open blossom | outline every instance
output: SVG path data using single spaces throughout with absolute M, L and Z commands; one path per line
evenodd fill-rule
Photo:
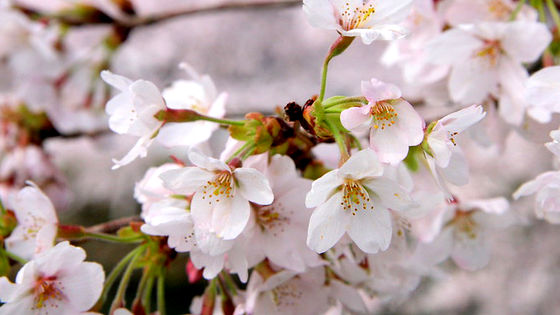
M 232 170 L 227 164 L 220 160 L 205 156 L 195 149 L 190 149 L 189 158 L 196 167 L 187 167 L 177 170 L 170 170 L 161 175 L 167 188 L 185 195 L 194 194 L 191 203 L 191 212 L 195 225 L 208 224 L 210 232 L 215 232 L 218 236 L 227 240 L 236 238 L 246 226 L 250 216 L 250 202 L 262 205 L 271 204 L 274 198 L 269 183 L 263 174 L 254 169 L 241 167 Z
M 110 115 L 109 122 L 110 129 L 119 134 L 126 134 L 139 137 L 138 141 L 130 151 L 120 160 L 114 160 L 115 164 L 112 169 L 116 169 L 133 161 L 138 157 L 145 157 L 147 153 L 147 148 L 151 145 L 163 123 L 153 116 L 161 110 L 167 109 L 164 100 L 159 90 L 153 83 L 143 80 L 139 80 L 132 82 L 129 78 L 114 74 L 106 70 L 101 72 L 101 76 L 103 80 L 121 92 L 115 96 L 107 103 L 106 112 Z
M 525 81 L 528 77 L 528 71 L 524 68 L 523 63 L 535 61 L 549 44 L 551 40 L 551 35 L 546 25 L 537 22 L 515 21 L 513 22 L 489 22 L 472 25 L 462 25 L 447 31 L 433 40 L 427 47 L 430 60 L 435 64 L 450 65 L 451 70 L 448 87 L 452 99 L 462 104 L 482 103 L 489 95 L 499 99 L 500 116 L 510 124 L 519 125 L 522 120 L 526 105 L 523 93 Z
M 18 222 L 17 226 L 11 234 L 5 241 L 6 249 L 25 259 L 30 259 L 35 255 L 43 251 L 52 247 L 58 230 L 58 219 L 54 207 L 48 197 L 36 186 L 31 182 L 30 185 L 20 190 L 11 203 L 11 207 L 15 213 Z
M 443 9 L 445 19 L 453 26 L 464 24 L 495 21 L 501 21 L 505 22 L 510 19 L 518 3 L 511 0 L 455 0 L 448 1 Z M 516 20 L 536 21 L 537 17 L 537 13 L 535 9 L 528 5 L 523 5 L 518 13 Z
M 429 232 L 435 236 L 425 236 L 426 239 L 434 239 L 427 243 L 420 243 L 416 250 L 414 261 L 431 264 L 438 263 L 451 257 L 459 267 L 469 270 L 476 270 L 486 266 L 490 259 L 490 253 L 487 235 L 489 231 L 503 228 L 512 223 L 511 217 L 506 216 L 510 205 L 504 197 L 475 200 L 460 203 L 454 202 L 444 207 L 436 208 L 430 219 L 433 223 Z
M 0 302 L 7 303 L 0 307 L 0 314 L 4 315 L 13 314 L 54 314 L 71 315 L 80 314 L 89 310 L 96 303 L 103 289 L 104 271 L 99 263 L 84 262 L 86 254 L 83 249 L 72 246 L 67 242 L 62 242 L 47 251 L 43 252 L 27 263 L 18 272 L 15 283 L 11 283 L 6 277 L 0 278 Z
M 525 93 L 528 105 L 527 114 L 541 123 L 546 123 L 550 122 L 552 113 L 560 113 L 560 66 L 556 66 L 552 67 L 548 67 L 536 72 L 528 79 Z
M 306 197 L 306 207 L 317 207 L 312 214 L 309 225 L 307 243 L 309 247 L 319 253 L 324 252 L 334 246 L 346 231 L 350 237 L 362 251 L 369 253 L 375 253 L 381 250 L 386 250 L 390 244 L 392 232 L 391 216 L 388 208 L 396 211 L 403 210 L 413 205 L 406 191 L 397 183 L 383 176 L 383 168 L 374 151 L 366 149 L 351 156 L 341 168 L 329 172 L 313 182 L 312 188 Z
M 439 120 L 434 124 L 432 129 L 428 130 L 427 141 L 429 148 L 429 152 L 424 153 L 427 159 L 431 170 L 440 186 L 450 198 L 450 195 L 445 183 L 447 181 L 455 185 L 464 185 L 468 183 L 468 178 L 469 172 L 466 160 L 462 151 L 455 141 L 455 137 L 466 129 L 475 124 L 485 117 L 485 113 L 480 105 L 473 105 L 448 115 Z
M 188 109 L 193 110 L 201 114 L 218 118 L 222 118 L 225 114 L 225 104 L 227 97 L 226 93 L 218 93 L 213 81 L 208 75 L 200 75 L 188 65 L 184 63 L 180 65 L 190 76 L 193 80 L 180 80 L 176 81 L 169 87 L 164 89 L 162 93 L 168 108 L 178 110 Z M 204 142 L 208 140 L 212 134 L 219 126 L 215 123 L 204 121 L 195 121 L 197 122 L 179 123 L 166 123 L 164 127 L 160 130 L 158 137 L 158 141 L 169 147 L 176 146 L 189 146 Z
M 149 210 L 153 204 L 164 199 L 174 193 L 165 187 L 163 181 L 160 177 L 161 174 L 167 171 L 180 168 L 180 165 L 173 163 L 167 163 L 157 167 L 153 167 L 147 170 L 142 180 L 136 183 L 134 191 L 134 196 L 137 201 L 142 204 L 142 208 L 141 217 L 144 218 L 149 215 Z
M 287 156 L 276 155 L 271 158 L 270 163 L 264 172 L 270 183 L 275 198 L 272 204 L 263 206 L 253 205 L 252 210 L 253 227 L 249 233 L 250 237 L 249 241 L 251 245 L 247 249 L 247 254 L 255 261 L 261 261 L 266 257 L 271 263 L 286 269 L 302 273 L 308 267 L 314 267 L 323 263 L 317 254 L 309 249 L 305 243 L 307 228 L 311 211 L 304 206 L 305 195 L 311 187 L 311 181 L 300 177 L 297 172 L 294 162 Z M 268 159 L 268 155 L 264 154 L 261 158 Z
M 368 105 L 359 107 L 355 107 L 344 110 L 340 115 L 341 122 L 345 128 L 353 131 L 364 127 L 365 126 L 370 127 L 370 146 L 377 154 L 381 162 L 396 164 L 403 160 L 407 155 L 409 146 L 417 145 L 421 143 L 424 135 L 423 131 L 424 121 L 409 103 L 402 99 L 400 89 L 394 85 L 382 82 L 376 79 L 371 79 L 371 81 L 362 81 L 362 92 L 368 101 Z
M 391 40 L 401 38 L 405 36 L 408 31 L 398 24 L 405 19 L 409 11 L 412 0 L 304 0 L 303 5 L 303 9 L 311 25 L 321 28 L 336 30 L 343 36 L 352 37 L 360 36 L 365 44 L 369 44 L 379 38 L 385 40 Z

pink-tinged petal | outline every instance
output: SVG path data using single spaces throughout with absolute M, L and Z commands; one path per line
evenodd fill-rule
M 235 238 L 240 235 L 249 221 L 250 213 L 251 212 L 249 202 L 244 198 L 236 194 L 231 198 L 230 202 L 222 201 L 216 204 L 213 209 L 212 226 L 215 228 L 217 235 L 225 240 L 230 240 Z
M 85 259 L 86 255 L 85 251 L 81 248 L 70 245 L 68 241 L 64 241 L 59 243 L 54 247 L 47 251 L 38 254 L 34 259 L 38 272 L 47 275 L 61 274 L 62 273 L 67 274 L 73 272 L 73 270 L 82 264 Z
M 501 45 L 505 52 L 517 62 L 533 62 L 539 57 L 552 40 L 552 35 L 548 28 L 545 24 L 537 22 L 521 21 L 516 21 L 508 23 L 508 27 L 504 37 L 500 41 Z
M 443 117 L 440 122 L 445 128 L 445 129 L 451 133 L 455 132 L 459 133 L 477 123 L 485 117 L 486 113 L 483 108 L 479 105 L 472 105 Z
M 467 161 L 462 151 L 457 147 L 455 148 L 449 162 L 448 167 L 440 169 L 443 176 L 447 181 L 453 184 L 458 186 L 462 186 L 468 184 L 469 180 L 469 170 Z
M 359 128 L 364 130 L 365 125 L 369 126 L 369 121 L 371 120 L 371 116 L 368 110 L 372 107 L 369 105 L 361 107 L 354 107 L 344 110 L 340 115 L 340 120 L 342 124 L 346 129 L 351 131 Z M 365 108 L 367 110 L 364 112 Z
M 13 203 L 13 206 L 18 222 L 32 223 L 28 221 L 33 218 L 40 218 L 49 223 L 57 223 L 58 219 L 53 205 L 49 198 L 32 182 L 28 181 L 29 186 L 25 187 L 19 191 Z
M 377 253 L 379 250 L 384 251 L 388 248 L 391 241 L 392 231 L 391 217 L 389 212 L 378 199 L 372 196 L 374 209 L 367 208 L 366 210 L 360 209 L 350 218 L 350 228 L 347 230 L 350 237 L 362 251 L 371 254 Z
M 100 264 L 91 262 L 84 262 L 74 269 L 71 275 L 67 275 L 59 280 L 62 284 L 61 289 L 68 301 L 76 310 L 85 311 L 89 310 L 96 303 L 102 292 L 105 275 L 102 267 Z
M 506 198 L 500 197 L 497 198 L 483 199 L 466 201 L 462 203 L 464 210 L 474 210 L 478 209 L 484 211 L 485 213 L 498 214 L 502 214 L 509 210 L 509 203 Z
M 113 159 L 113 163 L 115 163 L 111 169 L 115 170 L 134 161 L 137 157 L 144 158 L 147 154 L 147 148 L 151 145 L 155 138 L 146 137 L 142 137 L 138 139 L 138 140 L 131 150 L 122 158 L 119 160 Z
M 533 194 L 540 190 L 544 187 L 550 183 L 556 183 L 560 184 L 560 172 L 556 171 L 550 171 L 539 175 L 534 179 L 525 183 L 518 188 L 513 194 L 513 198 L 516 199 Z
M 382 204 L 382 207 L 386 207 L 396 211 L 405 210 L 416 205 L 414 201 L 410 197 L 407 191 L 395 181 L 385 178 L 377 178 L 363 181 L 363 185 L 367 187 L 371 191 L 379 198 Z M 375 203 L 373 207 L 378 207 Z
M 241 248 L 234 248 L 227 254 L 228 264 L 228 268 L 232 273 L 236 273 L 242 283 L 246 283 L 248 279 L 248 263 L 244 252 L 246 251 Z
M 189 160 L 196 166 L 200 168 L 205 169 L 211 171 L 231 171 L 228 165 L 224 162 L 214 158 L 206 156 L 201 152 L 197 148 L 191 147 L 188 153 Z
M 477 231 L 474 237 L 462 236 L 455 241 L 454 247 L 451 255 L 456 264 L 463 269 L 471 271 L 480 269 L 486 266 L 490 259 L 490 255 L 487 242 L 484 240 L 484 236 L 481 231 Z
M 133 82 L 129 79 L 123 76 L 118 75 L 111 72 L 107 70 L 103 70 L 105 71 L 101 71 L 100 75 L 103 80 L 107 83 L 115 88 L 119 89 L 120 91 L 124 91 L 128 90 L 128 88 Z
M 428 43 L 426 47 L 427 59 L 430 63 L 445 65 L 451 65 L 463 63 L 472 56 L 473 52 L 483 47 L 484 42 L 473 35 L 461 29 L 452 29 L 445 32 Z
M 331 4 L 326 2 L 322 0 L 303 0 L 303 10 L 310 24 L 315 27 L 327 29 L 336 29 L 338 24 L 336 20 L 334 12 L 335 8 Z
M 409 14 L 414 0 L 403 0 L 381 1 L 377 1 L 373 0 L 375 1 L 370 1 L 373 5 L 375 9 L 375 13 L 371 18 L 370 23 L 367 25 L 374 24 L 393 24 L 398 23 L 405 19 Z
M 331 292 L 334 297 L 343 303 L 347 307 L 351 310 L 358 313 L 367 313 L 367 308 L 364 302 L 357 289 L 352 286 L 344 284 L 343 282 L 335 280 L 331 280 L 330 283 Z
M 528 105 L 525 96 L 525 85 L 528 79 L 528 73 L 524 66 L 516 62 L 509 58 L 504 57 L 500 63 L 499 74 L 500 83 L 502 88 L 500 92 L 498 109 L 501 117 L 508 123 L 518 126 L 523 122 L 525 112 Z
M 238 192 L 246 199 L 252 202 L 262 205 L 267 205 L 273 203 L 274 197 L 270 185 L 266 177 L 261 173 L 255 169 L 249 168 L 236 168 L 233 173 L 238 186 Z
M 33 307 L 36 303 L 34 300 L 34 295 L 29 294 L 10 303 L 2 305 L 0 308 L 0 315 L 11 315 L 15 314 L 20 315 L 38 315 L 37 311 Z
M 208 183 L 208 181 L 212 181 L 215 175 L 211 172 L 197 167 L 183 167 L 185 168 L 169 170 L 160 175 L 164 186 L 174 192 L 188 195 L 193 193 Z
M 408 141 L 408 146 L 414 146 L 419 144 L 422 142 L 424 135 L 424 131 L 423 131 L 425 123 L 421 116 L 415 111 L 411 104 L 403 100 L 399 100 L 398 102 L 393 105 L 393 107 L 398 115 L 396 123 L 396 127 L 400 129 L 405 134 Z
M 391 126 L 388 126 L 376 128 L 371 128 L 370 133 L 370 148 L 376 152 L 381 162 L 387 163 L 395 165 L 402 161 L 407 155 L 409 147 L 406 132 L 401 131 L 395 124 Z
M 17 285 L 11 282 L 5 277 L 1 277 L 0 280 L 0 302 L 7 303 L 5 302 L 10 302 L 15 297 L 14 294 L 15 293 L 17 289 Z
M 200 226 L 195 226 L 196 245 L 200 250 L 206 254 L 213 256 L 217 256 L 225 253 L 231 249 L 234 245 L 234 241 L 230 240 L 225 240 L 219 237 L 214 233 L 208 231 L 198 227 Z
M 370 149 L 364 149 L 352 155 L 344 164 L 338 171 L 339 178 L 349 178 L 358 180 L 359 179 L 370 177 L 377 177 L 383 175 L 383 168 L 376 153 Z
M 336 190 L 343 182 L 338 176 L 338 170 L 334 170 L 325 174 L 318 179 L 313 181 L 311 189 L 306 196 L 305 204 L 307 208 L 311 208 L 316 207 L 322 204 L 334 194 Z
M 416 249 L 412 260 L 421 264 L 430 266 L 438 264 L 447 259 L 451 254 L 453 250 L 454 245 L 453 230 L 452 228 L 444 228 L 440 233 L 432 242 L 428 243 L 419 243 Z
M 402 95 L 401 90 L 396 86 L 392 84 L 383 82 L 374 78 L 369 81 L 361 81 L 361 89 L 362 93 L 369 101 L 374 103 L 380 101 L 386 100 L 399 99 Z
M 204 122 L 193 122 L 189 123 L 165 123 L 159 131 L 157 137 L 158 142 L 167 147 L 188 146 L 192 146 L 207 141 L 211 136 L 214 130 L 215 130 L 219 127 L 215 124 Z
M 35 255 L 53 247 L 58 231 L 58 224 L 47 224 L 42 227 L 39 231 L 36 236 L 36 242 L 34 252 L 33 254 Z
M 487 57 L 473 57 L 453 66 L 450 76 L 448 84 L 449 91 L 451 96 L 454 101 L 464 104 L 482 103 L 489 95 L 497 90 L 498 76 L 497 67 L 492 66 Z
M 342 201 L 342 191 L 335 194 L 322 205 L 316 208 L 311 216 L 308 229 L 307 243 L 308 247 L 318 253 L 322 253 L 333 247 L 342 236 L 349 226 L 349 216 L 344 211 L 340 205 Z

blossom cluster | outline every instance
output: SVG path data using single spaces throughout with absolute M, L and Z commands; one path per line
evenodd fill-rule
M 185 77 L 161 87 L 147 80 L 128 78 L 106 69 L 114 48 L 127 39 L 116 27 L 101 37 L 117 40 L 95 52 L 98 58 L 70 58 L 71 50 L 58 49 L 62 25 L 41 23 L 14 7 L 0 8 L 0 42 L 0 57 L 20 81 L 14 94 L 2 100 L 2 139 L 0 235 L 0 275 L 8 275 L 3 265 L 23 264 L 14 282 L 0 277 L 0 315 L 26 309 L 29 314 L 101 312 L 116 278 L 123 274 L 109 311 L 113 314 L 151 314 L 153 285 L 157 287 L 158 314 L 165 313 L 164 278 L 178 254 L 189 258 L 185 266 L 190 283 L 204 281 L 206 289 L 189 307 L 193 314 L 325 314 L 374 313 L 389 303 L 405 302 L 424 278 L 440 273 L 443 262 L 450 260 L 459 268 L 474 272 L 488 265 L 492 256 L 491 237 L 522 221 L 514 206 L 519 198 L 535 194 L 534 216 L 554 224 L 560 223 L 560 170 L 549 170 L 522 184 L 487 193 L 472 187 L 472 179 L 486 175 L 476 152 L 488 151 L 486 158 L 498 161 L 515 135 L 530 139 L 534 124 L 547 129 L 552 140 L 544 146 L 560 159 L 560 130 L 549 127 L 560 110 L 560 61 L 558 30 L 545 21 L 544 1 L 478 0 L 303 0 L 303 13 L 311 25 L 337 35 L 323 63 L 321 87 L 301 106 L 294 101 L 270 115 L 253 111 L 241 118 L 228 118 L 228 93 L 220 91 L 208 74 L 200 74 L 188 63 L 179 64 Z M 63 186 L 65 181 L 40 148 L 45 128 L 64 134 L 102 129 L 106 119 L 111 132 L 136 138 L 136 142 L 123 157 L 113 160 L 115 173 L 149 155 L 156 142 L 170 152 L 169 162 L 151 167 L 135 185 L 134 197 L 141 207 L 140 217 L 112 232 L 59 223 L 56 207 L 44 191 Z M 380 61 L 395 80 L 364 73 L 359 95 L 326 95 L 328 63 L 354 45 L 386 45 Z M 135 244 L 135 248 L 119 262 L 107 277 L 100 264 L 85 261 L 85 251 L 70 242 L 92 239 Z M 227 144 L 216 155 L 204 145 L 222 128 L 228 131 Z M 133 270 L 143 269 L 136 296 L 130 305 L 124 297 Z M 118 21 L 120 7 L 98 9 Z M 94 73 L 95 83 L 82 86 L 82 72 Z M 20 64 L 30 60 L 49 69 L 27 69 Z M 31 86 L 42 89 L 42 97 L 27 99 L 38 94 L 24 92 Z M 551 1 L 547 8 L 549 16 L 559 17 L 556 5 Z M 187 152 L 185 158 L 176 157 L 173 150 Z M 67 63 L 87 65 L 75 71 Z

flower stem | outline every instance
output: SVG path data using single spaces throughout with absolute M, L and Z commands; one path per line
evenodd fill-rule
M 356 103 L 367 104 L 368 102 L 366 98 L 362 96 L 356 96 L 354 97 L 346 97 L 339 99 L 333 100 L 331 101 L 327 100 L 323 103 L 326 109 L 327 108 L 337 105 L 351 103 Z
M 142 236 L 122 237 L 117 236 L 108 234 L 92 232 L 88 232 L 84 233 L 84 238 L 91 238 L 95 239 L 108 241 L 112 242 L 127 243 L 134 243 L 142 240 Z
M 165 275 L 164 270 L 161 270 L 157 283 L 157 302 L 159 315 L 164 315 L 166 314 L 165 305 Z
M 237 150 L 226 160 L 226 164 L 232 161 L 235 157 L 239 156 L 242 152 L 252 145 L 253 143 L 252 141 L 248 141 L 245 143 Z
M 9 258 L 23 265 L 27 263 L 27 260 L 11 252 L 6 250 L 2 247 L 0 245 L 0 252 L 1 252 L 7 256 Z
M 129 281 L 132 274 L 136 266 L 136 263 L 146 246 L 144 245 L 132 251 L 124 260 L 126 259 L 129 260 L 128 265 L 125 270 L 118 287 L 117 292 L 111 306 L 109 314 L 112 314 L 117 308 L 121 307 L 124 299 L 124 295 Z M 119 266 L 121 270 L 127 262 L 124 262 L 123 266 L 120 267 L 121 263 L 115 268 L 116 270 Z M 120 273 L 120 269 L 116 276 Z M 131 256 L 130 259 L 128 256 Z
M 224 125 L 242 126 L 246 123 L 243 121 L 239 121 L 223 119 L 200 115 L 198 119 L 198 120 L 202 120 L 207 121 L 218 123 Z
M 510 17 L 510 21 L 515 21 L 520 11 L 526 2 L 526 0 L 520 0 L 517 5 L 513 12 L 512 12 Z
M 153 289 L 153 285 L 155 280 L 155 277 L 152 272 L 152 276 L 148 278 L 147 283 L 145 289 L 143 293 L 142 302 L 147 313 L 150 314 L 151 312 L 151 302 Z
M 138 302 L 139 302 L 145 307 L 143 303 L 143 299 L 142 298 L 147 285 L 149 279 L 152 278 L 152 272 L 153 268 L 152 265 L 148 265 L 143 271 L 143 273 L 137 288 L 137 290 L 133 305 Z M 147 309 L 146 310 L 146 311 L 149 315 L 150 311 L 151 310 Z
M 560 17 L 556 6 L 553 0 L 546 0 L 548 8 L 553 19 L 558 30 L 560 30 Z
M 327 56 L 323 63 L 321 80 L 321 84 L 320 93 L 317 101 L 320 105 L 323 101 L 326 89 L 326 82 L 329 63 L 331 59 L 345 51 L 348 48 L 355 38 L 356 37 L 350 37 L 340 36 L 331 46 Z
M 325 121 L 331 132 L 332 132 L 336 142 L 338 144 L 341 156 L 340 155 L 340 160 L 339 164 L 341 165 L 348 160 L 350 156 L 349 155 L 347 148 L 346 142 L 340 130 L 335 123 L 331 122 L 330 120 Z
M 237 295 L 237 287 L 234 282 L 229 273 L 225 272 L 222 272 L 222 277 L 228 289 L 234 297 L 235 296 Z

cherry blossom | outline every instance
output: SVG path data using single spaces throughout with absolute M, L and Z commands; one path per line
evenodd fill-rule
M 454 0 L 448 2 L 443 11 L 446 19 L 451 25 L 456 26 L 462 24 L 496 21 L 497 22 L 501 21 L 505 22 L 510 19 L 518 3 L 511 0 Z M 517 20 L 537 21 L 536 9 L 524 4 L 517 15 Z
M 188 65 L 184 63 L 180 65 L 190 76 L 193 80 L 180 80 L 173 82 L 171 86 L 163 90 L 163 96 L 166 102 L 168 108 L 180 110 L 185 109 L 194 110 L 201 114 L 217 118 L 222 118 L 225 114 L 225 104 L 227 97 L 226 93 L 218 93 L 213 81 L 208 75 L 200 75 Z M 166 123 L 164 127 L 160 130 L 158 137 L 158 141 L 169 147 L 176 146 L 189 146 L 204 142 L 208 140 L 212 134 L 212 132 L 218 128 L 217 124 L 204 121 L 196 121 L 198 122 L 180 123 Z
M 521 63 L 535 61 L 549 44 L 551 40 L 551 35 L 546 25 L 536 22 L 517 21 L 509 22 L 480 23 L 473 25 L 462 25 L 447 31 L 433 40 L 427 47 L 429 57 L 432 63 L 452 66 L 448 86 L 451 97 L 454 101 L 464 104 L 481 103 L 489 96 L 493 96 L 499 100 L 499 108 L 502 118 L 511 124 L 517 125 L 521 123 L 525 109 L 525 101 L 523 93 L 523 86 L 528 77 L 527 71 Z
M 208 223 L 209 231 L 217 233 L 218 237 L 228 240 L 236 238 L 246 226 L 250 216 L 250 206 L 249 201 L 261 205 L 271 204 L 274 198 L 267 179 L 259 172 L 254 169 L 242 167 L 233 169 L 224 162 L 204 155 L 195 149 L 190 149 L 189 158 L 195 166 L 165 172 L 161 176 L 167 188 L 185 195 L 194 194 L 191 203 L 191 214 L 196 225 Z
M 158 88 L 153 83 L 143 80 L 132 81 L 125 77 L 117 75 L 106 70 L 101 72 L 102 79 L 109 84 L 121 92 L 115 96 L 107 103 L 106 112 L 110 115 L 109 122 L 109 127 L 115 132 L 121 134 L 128 134 L 139 138 L 133 148 L 120 160 L 114 160 L 114 170 L 133 161 L 138 157 L 145 157 L 147 153 L 147 148 L 151 145 L 163 123 L 154 117 L 156 113 L 167 108 Z
M 25 259 L 30 259 L 34 256 L 52 247 L 57 233 L 58 225 L 58 219 L 54 207 L 49 199 L 34 183 L 28 182 L 29 186 L 23 188 L 18 193 L 10 204 L 11 207 L 15 213 L 18 222 L 17 226 L 11 234 L 5 241 L 6 249 Z
M 61 242 L 54 247 L 39 254 L 32 260 L 24 265 L 17 275 L 15 283 L 11 283 L 6 277 L 0 278 L 0 301 L 5 303 L 0 309 L 0 314 L 65 314 L 69 315 L 80 314 L 87 311 L 94 305 L 101 294 L 104 280 L 104 272 L 100 264 L 91 262 L 84 262 L 87 253 L 81 248 L 72 246 L 67 242 Z
M 321 28 L 336 30 L 343 36 L 352 37 L 360 36 L 362 40 L 365 44 L 371 44 L 375 39 L 392 40 L 404 37 L 407 33 L 406 29 L 399 25 L 407 16 L 412 0 L 394 0 L 390 1 L 384 0 L 379 1 L 371 0 L 352 0 L 348 1 L 332 0 L 304 0 L 303 5 L 303 10 L 307 17 L 311 25 Z
M 558 101 L 560 98 L 560 66 L 551 67 L 545 68 L 536 72 L 528 79 L 526 89 L 526 99 L 529 105 L 527 111 L 529 116 L 542 123 L 546 123 L 550 122 L 552 113 L 560 113 L 560 102 Z
M 340 119 L 344 127 L 350 130 L 359 130 L 365 126 L 370 127 L 370 146 L 377 154 L 380 161 L 387 163 L 396 164 L 403 160 L 407 155 L 409 146 L 419 145 L 422 142 L 424 122 L 418 114 L 410 104 L 401 98 L 401 92 L 399 88 L 393 85 L 382 82 L 376 79 L 371 79 L 371 81 L 362 81 L 362 92 L 368 101 L 368 105 L 360 107 L 355 107 L 344 110 L 341 114 Z
M 450 196 L 446 185 L 446 181 L 456 185 L 464 185 L 468 183 L 468 166 L 462 150 L 457 145 L 455 138 L 458 134 L 477 123 L 485 117 L 485 113 L 482 106 L 474 105 L 448 115 L 439 120 L 428 129 L 426 137 L 429 151 L 425 152 L 425 156 L 436 179 L 441 188 Z
M 164 199 L 174 193 L 165 187 L 163 181 L 160 177 L 161 174 L 167 171 L 180 168 L 180 165 L 173 163 L 167 163 L 158 167 L 154 167 L 147 170 L 142 180 L 136 183 L 134 192 L 134 196 L 137 201 L 142 204 L 142 211 L 141 216 L 145 218 L 149 215 L 149 210 L 153 204 Z
M 405 190 L 397 183 L 383 176 L 383 168 L 373 150 L 365 149 L 351 156 L 341 168 L 329 172 L 313 182 L 312 188 L 306 197 L 306 207 L 317 207 L 312 214 L 309 225 L 307 243 L 310 248 L 319 253 L 324 252 L 333 246 L 346 232 L 362 251 L 369 253 L 374 253 L 388 248 L 391 240 L 392 226 L 389 208 L 396 211 L 403 210 L 413 205 L 412 201 Z

